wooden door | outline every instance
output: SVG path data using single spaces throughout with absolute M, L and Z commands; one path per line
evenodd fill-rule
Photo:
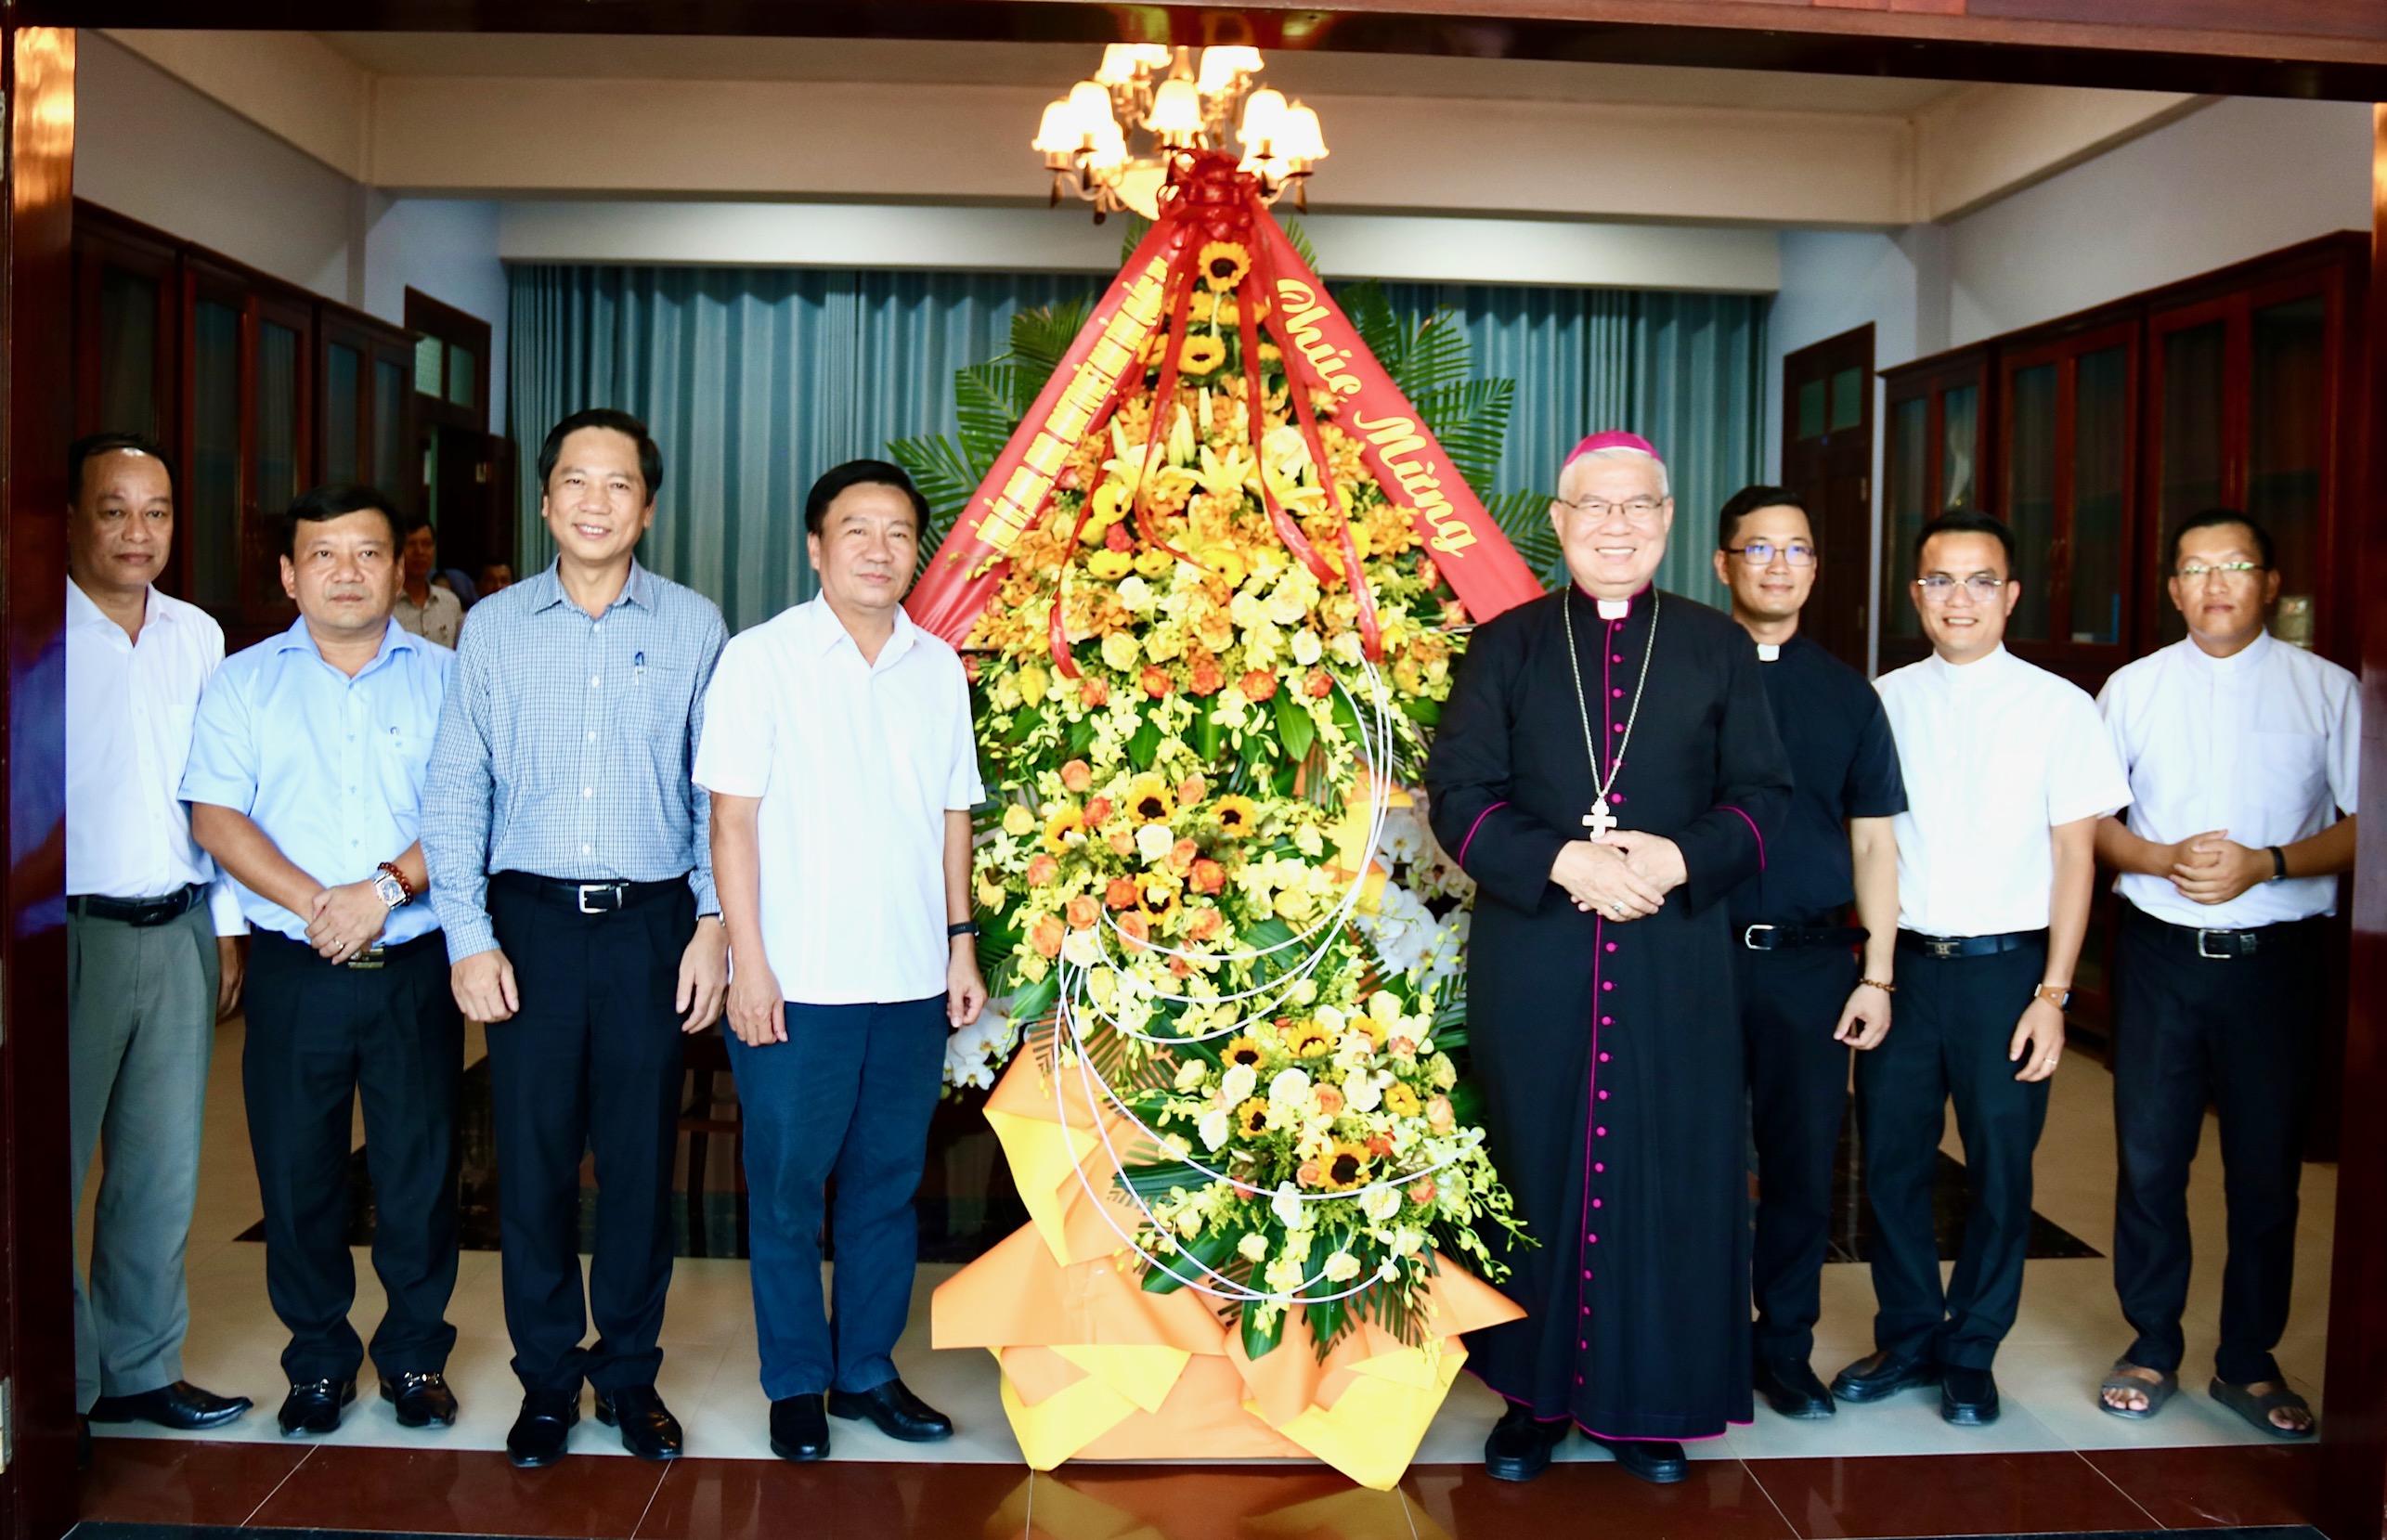
M 1801 617 L 1801 630 L 1861 671 L 1867 668 L 1871 591 L 1874 336 L 1871 323 L 1784 356 L 1783 388 L 1783 483 L 1805 500 L 1821 556 L 1815 587 Z

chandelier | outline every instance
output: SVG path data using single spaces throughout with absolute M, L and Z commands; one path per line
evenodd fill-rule
M 1306 213 L 1305 183 L 1316 163 L 1328 154 L 1317 111 L 1254 82 L 1265 64 L 1256 47 L 1218 45 L 1195 50 L 1157 45 L 1111 44 L 1094 75 L 1045 108 L 1033 145 L 1052 173 L 1051 207 L 1066 193 L 1092 204 L 1097 225 L 1111 214 L 1129 210 L 1152 219 L 1173 154 L 1196 149 L 1226 150 L 1230 138 L 1243 150 L 1239 170 L 1255 179 L 1265 201 L 1273 202 L 1290 190 Z

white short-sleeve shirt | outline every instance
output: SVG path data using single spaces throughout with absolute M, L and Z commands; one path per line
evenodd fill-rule
M 712 678 L 693 779 L 707 791 L 759 799 L 760 909 L 765 953 L 785 1000 L 807 1004 L 893 1003 L 943 995 L 949 955 L 943 868 L 946 814 L 982 801 L 966 678 L 957 654 L 897 611 L 893 634 L 870 664 L 825 601 L 816 598 L 729 641 Z
M 1876 680 L 1896 741 L 1910 809 L 1896 819 L 1901 928 L 1932 936 L 1993 935 L 2043 928 L 2049 925 L 2053 877 L 2052 827 L 2114 811 L 2131 802 L 2131 790 L 2091 697 L 2068 681 L 2002 649 L 1965 666 L 1950 665 L 1935 655 Z
M 2134 793 L 2128 823 L 2143 838 L 2169 844 L 2216 829 L 2251 848 L 2290 845 L 2319 832 L 2356 807 L 2361 731 L 2358 681 L 2345 667 L 2264 635 L 2228 658 L 2214 658 L 2187 639 L 2116 670 L 2098 698 L 2105 723 Z M 2208 906 L 2186 899 L 2164 877 L 2129 873 L 2118 879 L 2117 891 L 2147 913 L 2179 925 L 2220 929 L 2250 928 L 2335 912 L 2335 877 L 2301 878 L 2257 885 L 2227 903 Z

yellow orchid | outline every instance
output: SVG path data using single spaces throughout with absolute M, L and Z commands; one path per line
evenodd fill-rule
M 1231 498 L 1238 498 L 1252 484 L 1256 472 L 1255 463 L 1248 452 L 1239 446 L 1229 446 L 1222 451 L 1206 444 L 1200 449 L 1199 469 L 1193 473 L 1200 487 L 1213 496 Z

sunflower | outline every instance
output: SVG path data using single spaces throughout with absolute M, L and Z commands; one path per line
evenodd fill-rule
M 1369 1180 L 1369 1161 L 1368 1151 L 1362 1146 L 1337 1140 L 1319 1159 L 1319 1184 L 1329 1190 L 1348 1191 L 1362 1185 Z
M 1423 1104 L 1414 1090 L 1405 1083 L 1396 1081 L 1385 1089 L 1382 1095 L 1382 1106 L 1387 1112 L 1397 1117 L 1414 1117 L 1421 1111 Z
M 1179 368 L 1183 372 L 1190 374 L 1206 374 L 1217 369 L 1226 359 L 1226 352 L 1224 341 L 1206 335 L 1195 335 L 1186 338 L 1179 354 Z
M 1244 1137 L 1252 1138 L 1264 1133 L 1270 1125 L 1267 1101 L 1255 1097 L 1243 1102 L 1235 1109 L 1234 1119 L 1235 1129 Z
M 1068 836 L 1082 833 L 1084 827 L 1083 812 L 1076 806 L 1065 806 L 1052 814 L 1045 822 L 1042 841 L 1046 850 L 1057 856 L 1066 854 L 1069 848 Z
M 1251 258 L 1249 251 L 1241 243 L 1231 241 L 1213 241 L 1204 246 L 1199 255 L 1201 276 L 1206 286 L 1213 293 L 1222 293 L 1234 290 L 1250 271 Z
M 1231 795 L 1219 799 L 1213 813 L 1221 832 L 1230 836 L 1241 837 L 1252 833 L 1256 824 L 1257 809 L 1251 798 L 1240 795 Z
M 1136 776 L 1131 784 L 1123 805 L 1133 822 L 1138 825 L 1167 821 L 1175 809 L 1174 798 L 1167 782 L 1158 774 L 1147 773 Z
M 1314 1019 L 1303 1019 L 1283 1030 L 1282 1037 L 1286 1050 L 1295 1057 L 1317 1057 L 1331 1052 L 1335 1044 L 1332 1036 Z
M 1255 1072 L 1262 1068 L 1265 1055 L 1261 1044 L 1250 1035 L 1239 1035 L 1228 1042 L 1222 1054 L 1222 1063 L 1225 1068 L 1232 1068 L 1239 1065 L 1251 1067 Z

